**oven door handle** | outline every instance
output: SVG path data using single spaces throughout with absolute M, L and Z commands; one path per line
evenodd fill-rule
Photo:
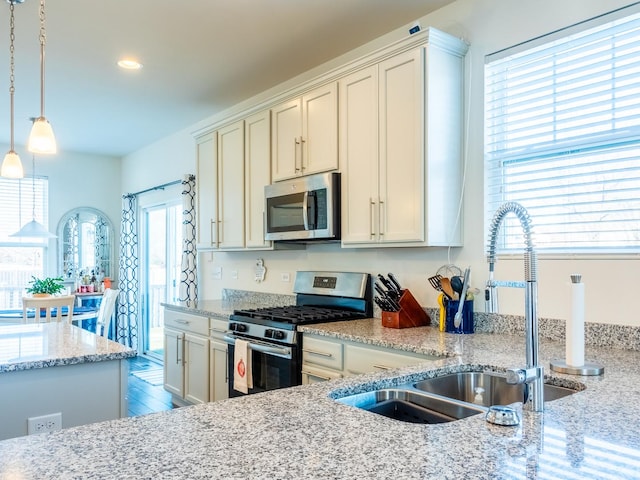
M 248 341 L 249 348 L 255 351 L 267 354 L 275 355 L 288 358 L 291 358 L 292 353 L 290 348 L 284 347 L 280 347 L 251 342 L 252 341 Z M 237 337 L 229 335 L 225 335 L 224 340 L 229 344 L 234 345 Z

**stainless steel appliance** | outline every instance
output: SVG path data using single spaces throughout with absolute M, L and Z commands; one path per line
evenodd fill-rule
M 311 241 L 326 240 L 340 240 L 340 173 L 326 173 L 297 178 L 265 186 L 266 233 L 265 240 Z
M 294 291 L 296 295 L 296 305 L 255 309 L 235 310 L 230 317 L 227 334 L 225 336 L 228 346 L 229 397 L 244 395 L 233 388 L 236 338 L 248 341 L 251 354 L 253 388 L 248 390 L 249 394 L 297 385 L 301 384 L 301 335 L 295 330 L 298 325 L 348 320 L 371 317 L 373 313 L 373 296 L 370 275 L 366 273 L 298 271 L 295 276 Z

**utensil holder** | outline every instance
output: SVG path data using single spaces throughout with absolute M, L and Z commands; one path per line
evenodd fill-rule
M 394 328 L 406 328 L 424 326 L 428 325 L 432 322 L 429 316 L 416 300 L 409 290 L 404 289 L 399 301 L 400 310 L 395 312 L 382 311 L 382 323 L 383 327 Z
M 474 333 L 474 321 L 473 300 L 466 300 L 464 304 L 462 315 L 462 321 L 458 329 L 454 325 L 454 318 L 458 310 L 459 300 L 449 300 L 446 304 L 446 311 L 445 332 L 451 333 L 468 334 Z

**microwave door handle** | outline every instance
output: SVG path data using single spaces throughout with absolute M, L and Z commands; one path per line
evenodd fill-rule
M 303 213 L 303 218 L 304 230 L 307 231 L 309 230 L 308 206 L 308 198 L 309 192 L 305 190 L 303 198 L 303 207 L 302 205 Z
M 310 191 L 312 192 L 308 192 L 309 199 L 308 200 L 308 218 L 311 218 L 308 221 L 309 229 L 313 230 L 317 229 L 317 197 L 315 191 Z

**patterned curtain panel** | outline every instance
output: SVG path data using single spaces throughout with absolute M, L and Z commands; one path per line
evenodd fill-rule
M 119 274 L 118 287 L 120 291 L 117 308 L 116 338 L 118 342 L 137 350 L 138 308 L 139 283 L 138 276 L 139 261 L 138 252 L 138 234 L 136 217 L 137 209 L 137 197 L 133 195 L 124 195 L 123 200 L 120 243 Z
M 195 175 L 186 175 L 182 181 L 183 217 L 183 226 L 182 230 L 183 244 L 180 285 L 180 304 L 187 306 L 195 306 L 197 299 L 197 270 L 196 261 L 197 257 L 196 248 L 196 221 L 195 198 Z

